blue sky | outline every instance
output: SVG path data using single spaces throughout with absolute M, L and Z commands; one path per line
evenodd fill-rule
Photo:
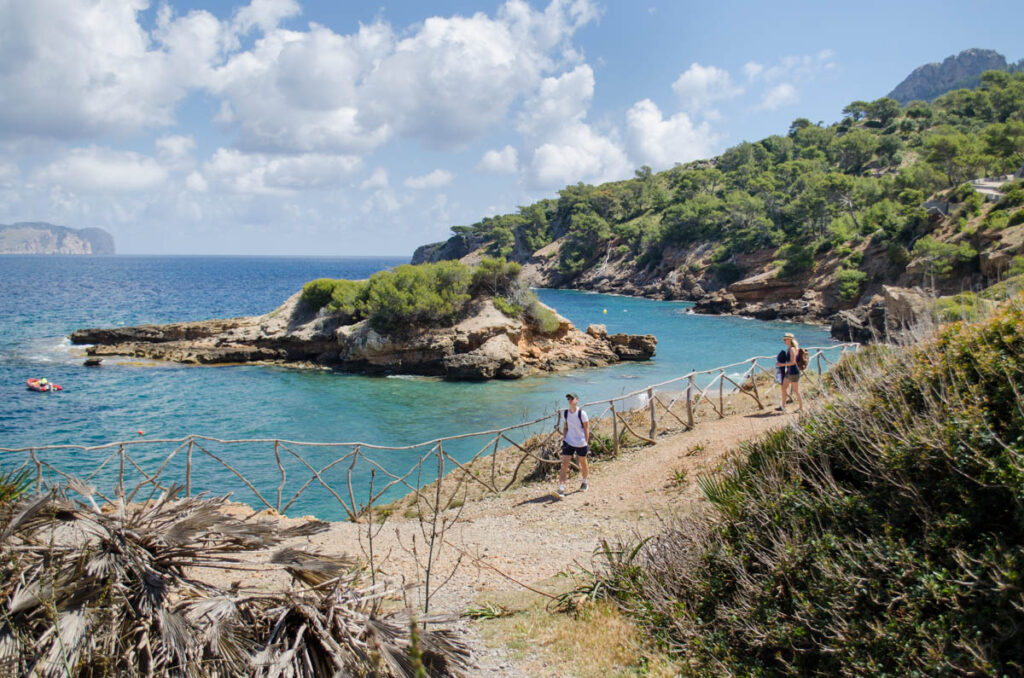
M 569 183 L 623 179 L 645 163 L 656 170 L 718 153 L 737 143 L 785 131 L 796 116 L 833 123 L 850 100 L 881 98 L 916 67 L 972 47 L 996 49 L 1013 62 L 1023 57 L 1018 30 L 1024 23 L 1024 4 L 987 2 L 640 2 L 580 0 L 346 2 L 331 0 L 174 1 L 112 0 L 0 0 L 0 222 L 37 221 L 110 230 L 121 253 L 196 254 L 407 255 L 418 245 L 448 237 L 449 229 L 550 196 Z

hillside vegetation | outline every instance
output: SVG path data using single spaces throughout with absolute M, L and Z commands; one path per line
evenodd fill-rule
M 1024 223 L 1024 187 L 1019 180 L 1002 187 L 1005 197 L 994 207 L 965 182 L 976 177 L 1009 175 L 1024 166 L 1024 73 L 987 71 L 978 89 L 951 91 L 930 103 L 914 100 L 903 106 L 890 98 L 849 103 L 838 123 L 824 126 L 799 117 L 785 134 L 739 144 L 713 159 L 690 163 L 657 173 L 642 167 L 633 179 L 595 186 L 580 183 L 561 190 L 557 199 L 545 199 L 509 214 L 486 218 L 470 226 L 455 226 L 449 242 L 422 247 L 413 261 L 459 258 L 479 248 L 492 256 L 547 266 L 554 286 L 587 286 L 587 273 L 613 264 L 624 278 L 640 280 L 641 292 L 656 297 L 664 292 L 656 283 L 686 276 L 700 288 L 684 287 L 674 296 L 693 299 L 760 271 L 758 261 L 774 262 L 778 279 L 792 279 L 827 266 L 826 311 L 852 306 L 867 291 L 909 275 L 951 291 L 1001 275 L 1002 270 L 982 269 L 979 253 L 998 241 L 1002 230 Z M 927 199 L 948 201 L 948 217 L 928 215 Z M 557 241 L 557 247 L 534 253 Z
M 837 394 L 822 408 L 793 426 L 760 438 L 739 451 L 720 473 L 698 479 L 710 506 L 702 517 L 675 521 L 653 540 L 608 550 L 608 564 L 597 584 L 664 648 L 677 656 L 686 675 L 913 676 L 976 675 L 1020 675 L 1024 670 L 1024 296 L 989 319 L 976 324 L 956 323 L 910 346 L 876 346 L 847 359 L 833 373 Z
M 502 313 L 515 318 L 524 317 L 544 332 L 555 331 L 559 323 L 554 313 L 542 305 L 537 297 L 520 282 L 521 265 L 502 259 L 485 258 L 474 268 L 455 261 L 446 261 L 430 264 L 405 265 L 375 273 L 366 281 L 322 278 L 308 282 L 303 287 L 302 300 L 314 310 L 324 309 L 351 324 L 367 318 L 372 327 L 380 332 L 402 334 L 412 329 L 451 326 L 462 317 L 473 299 L 488 297 Z

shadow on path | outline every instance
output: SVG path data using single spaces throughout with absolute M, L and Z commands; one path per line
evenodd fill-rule
M 526 505 L 537 504 L 549 504 L 561 501 L 554 493 L 550 493 L 530 499 L 525 500 L 514 505 L 514 507 L 518 507 Z

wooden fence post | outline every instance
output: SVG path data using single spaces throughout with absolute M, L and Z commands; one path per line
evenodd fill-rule
M 726 370 L 722 369 L 719 379 L 719 397 L 720 401 L 719 406 L 719 418 L 724 418 L 724 383 L 725 371 Z
M 692 430 L 694 426 L 694 420 L 692 399 L 693 377 L 691 374 L 688 379 L 688 383 L 686 393 L 687 414 L 689 430 Z
M 193 449 L 194 443 L 194 439 L 190 438 L 188 444 L 186 460 L 186 497 L 191 497 L 191 482 L 192 460 Z
M 651 420 L 649 437 L 654 439 L 656 435 L 656 410 L 653 389 L 648 387 L 647 393 L 649 404 Z
M 614 400 L 610 401 L 613 431 L 613 456 L 617 457 L 619 453 L 620 449 L 618 430 L 618 426 L 617 413 L 616 415 Z

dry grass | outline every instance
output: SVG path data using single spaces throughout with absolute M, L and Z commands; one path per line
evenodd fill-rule
M 645 646 L 637 626 L 614 606 L 606 602 L 584 603 L 572 614 L 553 612 L 546 599 L 533 593 L 502 597 L 501 607 L 513 610 L 512 614 L 478 622 L 480 630 L 487 645 L 507 647 L 511 658 L 532 676 L 549 676 L 585 678 L 622 678 L 636 676 L 663 678 L 677 675 L 677 670 L 669 657 Z

